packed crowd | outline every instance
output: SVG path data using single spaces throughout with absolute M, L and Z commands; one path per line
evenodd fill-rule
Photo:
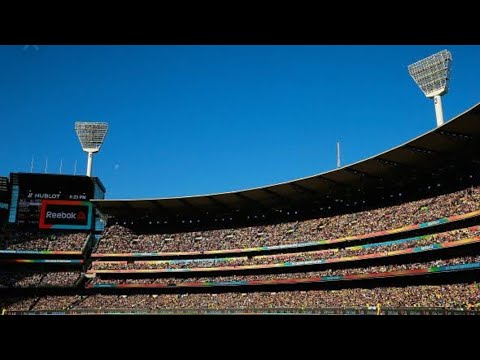
M 328 269 L 320 271 L 315 271 L 291 273 L 267 274 L 243 275 L 218 276 L 180 277 L 154 278 L 124 278 L 118 279 L 102 278 L 101 274 L 97 274 L 91 278 L 90 284 L 172 284 L 202 282 L 221 282 L 244 281 L 266 281 L 282 279 L 298 279 L 313 278 L 331 276 L 341 276 L 359 274 L 370 274 L 406 270 L 423 269 L 433 267 L 464 264 L 480 262 L 480 254 L 477 255 L 457 257 L 449 259 L 441 259 L 432 261 L 406 264 L 397 264 L 374 266 L 358 267 L 354 267 L 346 269 Z
M 82 274 L 78 272 L 49 272 L 47 273 L 0 273 L 0 287 L 7 287 L 11 288 L 16 287 L 32 287 L 55 286 L 74 286 Z
M 139 234 L 124 226 L 114 225 L 105 229 L 96 252 L 101 253 L 201 251 L 242 248 L 311 242 L 326 239 L 335 239 L 401 227 L 480 210 L 480 187 L 474 187 L 458 192 L 384 208 L 305 221 L 230 229 L 211 230 L 176 233 Z M 267 292 L 215 294 L 149 295 L 129 295 L 51 296 L 13 299 L 0 298 L 0 307 L 9 310 L 117 309 L 123 308 L 132 309 L 200 308 L 211 309 L 240 308 L 291 308 L 366 307 L 380 303 L 384 306 L 399 307 L 480 308 L 480 287 L 476 284 L 455 284 L 457 285 L 361 288 L 336 290 Z M 480 229 L 473 227 L 384 244 L 380 243 L 364 247 L 353 247 L 287 254 L 227 259 L 145 262 L 94 262 L 92 269 L 173 269 L 199 267 L 238 266 L 331 259 L 392 251 L 418 246 L 423 246 L 479 236 Z M 330 269 L 319 271 L 273 274 L 185 277 L 150 278 L 105 279 L 99 274 L 93 276 L 89 284 L 172 284 L 193 282 L 270 280 L 279 279 L 297 279 L 397 271 L 480 262 L 480 255 L 476 251 L 473 255 L 411 264 L 396 264 L 359 267 L 352 262 L 349 269 Z M 0 249 L 17 250 L 42 250 L 81 251 L 86 240 L 86 233 L 64 233 L 18 232 L 5 234 L 0 240 Z M 0 273 L 0 287 L 74 286 L 83 274 L 78 272 L 52 272 L 48 273 Z
M 53 233 L 16 231 L 14 232 L 8 232 L 4 235 L 3 240 L 0 240 L 0 250 L 22 250 L 43 251 L 47 250 L 54 251 L 82 251 L 84 245 L 87 238 L 87 233 Z
M 9 303 L 0 301 L 0 306 L 10 311 L 71 310 L 75 309 L 114 310 L 124 309 L 128 310 L 185 309 L 281 309 L 294 308 L 298 309 L 339 308 L 370 308 L 379 304 L 383 307 L 418 307 L 458 309 L 480 309 L 480 284 L 472 283 L 463 283 L 447 285 L 430 285 L 399 287 L 356 288 L 336 290 L 324 290 L 240 293 L 201 294 L 121 295 L 59 296 L 50 296 L 39 298 L 12 299 Z
M 393 242 L 375 243 L 370 246 L 364 247 L 351 247 L 340 249 L 332 249 L 316 251 L 247 257 L 224 258 L 214 259 L 167 260 L 153 261 L 94 261 L 91 266 L 91 270 L 116 270 L 139 269 L 183 269 L 234 266 L 265 265 L 290 262 L 289 263 L 331 259 L 338 259 L 348 257 L 354 257 L 364 255 L 377 254 L 384 256 L 387 252 L 416 247 L 424 246 L 480 236 L 480 227 L 476 226 L 467 228 L 449 231 L 435 234 L 404 239 Z
M 106 228 L 95 252 L 100 253 L 155 252 L 202 251 L 268 246 L 316 241 L 324 239 L 335 239 L 349 236 L 366 234 L 430 221 L 450 216 L 464 214 L 480 209 L 480 187 L 472 187 L 467 189 L 434 197 L 383 208 L 322 218 L 271 225 L 246 227 L 242 228 L 198 231 L 166 234 L 144 234 L 136 233 L 127 227 L 115 225 Z
M 69 308 L 77 301 L 83 297 L 76 295 L 71 296 L 53 296 L 31 297 L 8 298 L 0 299 L 0 307 L 8 310 L 15 311 L 45 310 L 50 309 L 60 310 Z

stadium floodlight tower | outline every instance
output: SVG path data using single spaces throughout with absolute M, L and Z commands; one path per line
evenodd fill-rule
M 443 50 L 426 58 L 408 66 L 409 73 L 428 99 L 429 98 L 433 98 L 434 100 L 437 124 L 438 127 L 444 124 L 441 96 L 447 93 L 448 89 L 448 81 L 450 77 L 450 69 L 452 58 L 451 53 L 447 50 Z
M 91 176 L 92 166 L 93 154 L 99 151 L 101 146 L 103 142 L 108 129 L 108 123 L 104 122 L 75 122 L 75 129 L 80 142 L 83 149 L 88 155 L 87 170 L 87 176 Z

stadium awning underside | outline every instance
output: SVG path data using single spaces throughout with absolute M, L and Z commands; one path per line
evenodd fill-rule
M 345 201 L 359 199 L 358 194 L 369 197 L 369 193 L 388 190 L 394 191 L 413 184 L 420 179 L 441 177 L 460 163 L 480 164 L 480 103 L 443 125 L 404 144 L 372 157 L 344 167 L 301 179 L 273 185 L 240 191 L 207 195 L 173 198 L 130 200 L 92 200 L 103 214 L 116 217 L 131 216 L 172 217 L 202 215 L 209 213 L 222 214 L 255 210 L 266 211 L 273 209 L 290 209 L 307 204 L 320 204 L 325 205 L 340 198 Z

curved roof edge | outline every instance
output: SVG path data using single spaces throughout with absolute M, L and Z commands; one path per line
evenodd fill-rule
M 336 173 L 354 166 L 359 165 L 373 159 L 381 157 L 383 155 L 406 146 L 418 140 L 433 134 L 438 133 L 453 123 L 477 109 L 480 111 L 480 101 L 468 109 L 446 122 L 441 126 L 426 132 L 404 143 L 372 156 L 347 165 L 320 173 L 300 178 L 274 184 L 239 190 L 236 190 L 225 192 L 196 195 L 178 196 L 174 197 L 156 198 L 126 199 L 92 199 L 92 201 L 100 205 L 105 203 L 122 202 L 164 201 L 172 200 L 191 199 L 215 197 L 225 195 L 231 195 L 254 191 L 257 190 L 268 190 L 280 186 L 293 184 L 297 182 Z M 480 123 L 480 112 L 478 115 Z

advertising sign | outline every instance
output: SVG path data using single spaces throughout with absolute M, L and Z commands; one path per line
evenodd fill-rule
M 42 200 L 40 214 L 39 229 L 64 229 L 87 230 L 91 229 L 92 219 L 92 211 L 93 207 L 91 202 L 85 201 L 48 200 Z

